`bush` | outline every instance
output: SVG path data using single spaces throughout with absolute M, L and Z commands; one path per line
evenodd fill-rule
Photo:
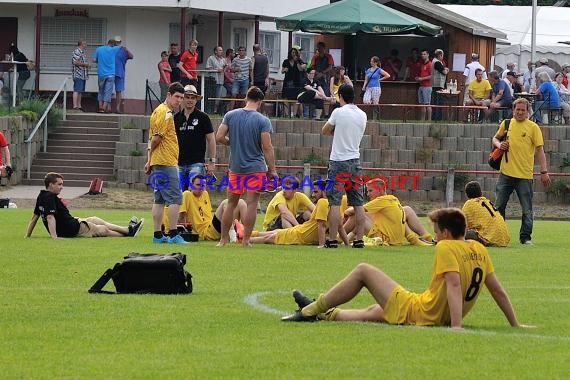
M 39 99 L 23 100 L 14 113 L 15 114 L 23 116 L 29 120 L 30 112 L 37 114 L 36 121 L 41 117 L 47 108 L 50 102 L 43 100 Z M 54 104 L 50 110 L 47 116 L 47 120 L 48 128 L 53 128 L 57 127 L 62 119 L 63 113 L 60 107 Z

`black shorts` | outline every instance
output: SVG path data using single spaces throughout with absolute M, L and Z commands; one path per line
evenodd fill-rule
M 217 232 L 220 233 L 221 233 L 221 221 L 214 215 L 212 219 L 212 225 Z

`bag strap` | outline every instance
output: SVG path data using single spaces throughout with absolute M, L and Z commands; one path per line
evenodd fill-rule
M 507 139 L 508 136 L 507 136 L 511 120 L 512 119 L 505 119 L 505 136 L 503 140 L 506 139 Z M 508 161 L 508 153 L 506 150 L 504 154 L 505 160 L 507 163 Z
M 88 293 L 98 293 L 111 294 L 115 294 L 115 292 L 106 291 L 102 290 L 112 277 L 114 270 L 112 269 L 107 269 L 103 274 L 92 286 L 88 291 Z

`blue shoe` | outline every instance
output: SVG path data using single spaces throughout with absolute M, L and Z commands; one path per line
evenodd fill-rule
M 163 235 L 161 238 L 157 238 L 153 237 L 152 241 L 154 244 L 158 244 L 167 243 L 169 242 L 169 238 Z
M 184 240 L 184 239 L 181 235 L 177 235 L 173 238 L 170 237 L 166 239 L 169 244 L 189 244 L 188 242 Z

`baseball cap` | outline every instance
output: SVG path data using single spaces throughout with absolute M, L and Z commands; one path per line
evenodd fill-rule
M 114 41 L 119 42 L 121 42 L 122 41 L 121 36 L 117 35 L 114 37 Z
M 517 75 L 515 72 L 511 71 L 510 71 L 505 75 L 510 76 L 516 77 Z
M 566 67 L 570 67 L 570 63 L 565 63 L 560 67 L 563 69 L 568 68 Z
M 476 53 L 472 53 L 471 56 L 472 59 L 478 59 L 479 57 L 480 56 Z
M 193 85 L 186 85 L 184 88 L 184 93 L 196 96 L 198 99 L 202 99 L 202 96 L 198 94 L 196 87 Z
M 540 58 L 539 62 L 543 64 L 548 64 L 548 58 L 542 57 L 544 58 Z

